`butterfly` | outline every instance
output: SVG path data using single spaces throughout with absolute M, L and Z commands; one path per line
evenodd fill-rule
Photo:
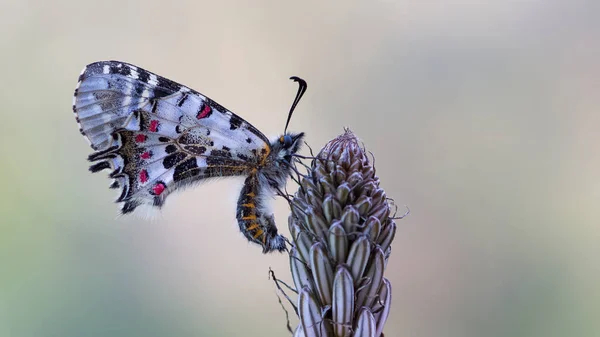
M 293 169 L 292 159 L 302 144 L 304 133 L 288 133 L 287 129 L 292 113 L 307 88 L 306 82 L 298 77 L 290 78 L 299 84 L 298 91 L 289 112 L 284 132 L 281 136 L 271 141 L 251 124 L 204 95 L 187 87 L 136 66 L 121 61 L 102 61 L 87 65 L 79 77 L 73 100 L 73 111 L 81 133 L 89 142 L 94 152 L 88 158 L 92 163 L 90 171 L 112 170 L 108 176 L 114 180 L 109 187 L 122 190 L 116 203 L 122 203 L 121 213 L 130 213 L 143 203 L 161 208 L 169 194 L 205 179 L 229 176 L 246 176 L 238 201 L 236 217 L 241 231 L 248 240 L 262 246 L 263 253 L 286 250 L 286 238 L 278 234 L 273 215 L 267 207 L 267 200 L 283 189 Z

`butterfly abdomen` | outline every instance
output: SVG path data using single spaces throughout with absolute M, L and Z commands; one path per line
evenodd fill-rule
M 241 231 L 248 240 L 263 246 L 263 254 L 274 250 L 281 251 L 285 250 L 285 239 L 280 235 L 278 235 L 273 216 L 267 209 L 264 204 L 263 198 L 264 198 L 257 171 L 255 169 L 246 179 L 238 200 L 237 213 L 237 220 Z

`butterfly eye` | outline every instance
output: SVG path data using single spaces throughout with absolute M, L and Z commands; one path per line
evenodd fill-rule
M 292 144 L 292 137 L 288 135 L 286 135 L 282 137 L 283 139 L 283 144 L 286 148 L 291 146 Z

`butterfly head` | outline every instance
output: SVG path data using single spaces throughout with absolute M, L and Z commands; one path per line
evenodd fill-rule
M 277 160 L 282 160 L 290 164 L 292 156 L 300 149 L 304 137 L 304 133 L 300 133 L 287 133 L 279 137 L 276 141 L 272 143 L 272 150 L 277 156 Z

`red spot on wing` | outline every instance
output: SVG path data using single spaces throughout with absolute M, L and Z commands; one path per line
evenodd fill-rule
M 201 110 L 199 111 L 197 115 L 197 119 L 201 119 L 206 118 L 210 116 L 212 112 L 212 108 L 206 103 L 204 103 Z
M 164 192 L 164 191 L 166 187 L 164 183 L 162 182 L 157 182 L 152 188 L 152 194 L 157 196 Z
M 152 153 L 151 151 L 147 151 L 143 153 L 139 156 L 143 159 L 150 159 L 152 157 Z
M 159 125 L 159 121 L 157 120 L 153 120 L 150 122 L 149 131 L 153 132 L 157 132 L 158 130 Z
M 146 169 L 140 171 L 139 176 L 141 183 L 144 183 L 148 181 L 149 177 Z
M 148 137 L 143 134 L 137 134 L 135 138 L 135 142 L 140 143 L 145 142 L 147 138 Z

